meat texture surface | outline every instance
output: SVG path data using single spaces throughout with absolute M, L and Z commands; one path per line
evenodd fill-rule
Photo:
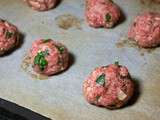
M 108 66 L 99 67 L 94 70 L 84 82 L 83 85 L 83 92 L 86 99 L 89 103 L 99 106 L 105 107 L 111 109 L 119 108 L 126 104 L 128 100 L 132 97 L 134 90 L 134 86 L 130 76 L 127 68 L 126 67 L 114 64 L 112 64 Z
M 120 19 L 121 15 L 121 13 L 120 9 L 113 1 L 109 0 L 86 0 L 86 9 L 85 16 L 86 14 L 86 19 L 90 26 L 97 28 L 100 27 L 110 28 L 114 26 L 116 24 L 117 24 Z
M 0 20 L 0 55 L 2 55 L 11 50 L 13 50 L 11 49 L 18 45 L 19 41 L 19 33 L 17 27 L 10 23 L 4 20 Z
M 56 6 L 56 5 L 59 0 L 23 0 L 27 3 L 29 3 L 27 4 L 35 10 L 40 11 L 46 11 L 50 9 L 51 9 Z
M 45 39 L 42 39 L 34 41 L 30 50 L 29 56 L 31 57 L 31 61 L 34 71 L 41 74 L 48 75 L 52 75 L 60 72 L 65 70 L 68 66 L 69 58 L 69 54 L 67 48 L 62 44 L 58 42 L 54 41 L 50 39 L 44 40 Z
M 136 17 L 133 24 L 132 25 L 128 33 L 128 37 L 136 41 L 140 47 L 148 48 L 153 47 L 159 46 L 160 44 L 160 13 L 150 12 L 146 12 Z

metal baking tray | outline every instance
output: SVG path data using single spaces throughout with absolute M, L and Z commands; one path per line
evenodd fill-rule
M 4 100 L 5 99 L 0 99 L 0 120 L 52 120 L 48 118 L 34 112 L 30 110 L 20 106 L 14 103 Z
M 139 119 L 144 120 L 159 120 L 160 116 L 160 64 L 159 65 L 160 57 L 160 47 L 150 52 L 144 50 L 140 50 L 133 46 L 123 45 L 119 45 L 119 42 L 124 40 L 126 37 L 128 29 L 136 15 L 145 11 L 160 11 L 160 5 L 157 5 L 148 0 L 114 0 L 121 8 L 125 17 L 120 24 L 112 29 L 96 29 L 89 27 L 85 21 L 84 13 L 85 1 L 83 0 L 62 0 L 60 4 L 55 9 L 45 12 L 38 12 L 31 9 L 21 0 L 0 0 L 0 18 L 5 19 L 16 25 L 19 29 L 21 33 L 21 45 L 13 52 L 0 58 L 0 97 L 32 110 L 54 120 L 135 120 Z M 110 110 L 103 108 L 101 108 L 91 105 L 85 101 L 82 91 L 82 84 L 84 80 L 95 67 L 109 64 L 114 62 L 116 59 L 123 65 L 127 65 L 136 85 L 136 94 L 126 107 L 116 110 Z M 70 68 L 66 71 L 60 74 L 50 77 L 45 80 L 35 80 L 21 68 L 22 59 L 30 47 L 32 42 L 40 38 L 52 38 L 65 44 L 68 48 L 71 54 L 71 61 Z M 75 21 L 73 25 L 61 26 L 58 21 L 65 16 L 68 16 Z

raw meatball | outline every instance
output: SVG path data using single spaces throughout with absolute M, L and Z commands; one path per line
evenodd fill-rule
M 54 5 L 56 5 L 58 0 L 23 0 L 28 3 L 28 5 L 32 7 L 34 9 L 38 11 L 46 11 L 54 7 L 56 6 Z
M 101 27 L 110 28 L 112 27 L 119 21 L 121 14 L 119 7 L 111 0 L 87 0 L 86 5 L 86 14 L 85 12 L 87 21 L 89 24 L 89 25 L 96 28 Z
M 86 99 L 89 103 L 99 106 L 105 107 L 111 109 L 119 108 L 126 104 L 133 94 L 134 88 L 133 82 L 132 82 L 127 68 L 123 66 L 121 66 L 117 64 L 112 64 L 108 66 L 99 67 L 94 70 L 84 82 L 83 85 L 83 92 Z
M 60 72 L 64 70 L 68 67 L 69 55 L 68 51 L 66 47 L 60 43 L 54 41 L 50 39 L 45 39 L 47 40 L 41 39 L 39 40 L 34 41 L 30 50 L 31 63 L 32 63 L 34 71 L 41 74 L 48 75 L 52 75 Z
M 151 47 L 155 47 L 160 45 L 160 13 L 148 12 L 145 13 L 136 17 L 133 24 L 130 29 L 128 35 L 129 38 L 133 39 L 137 42 L 140 47 L 148 48 Z
M 0 55 L 4 54 L 14 48 L 19 42 L 19 33 L 17 27 L 11 24 L 4 20 L 0 20 Z

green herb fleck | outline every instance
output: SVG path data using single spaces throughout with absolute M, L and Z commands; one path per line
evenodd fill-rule
M 42 57 L 43 58 L 41 58 L 39 63 L 43 66 L 47 65 L 47 63 L 46 59 Z
M 59 46 L 61 47 L 57 47 L 60 53 L 62 54 L 64 52 L 65 48 L 64 46 Z
M 105 17 L 105 21 L 108 22 L 110 22 L 112 17 L 111 16 L 108 12 Z
M 42 57 L 39 62 L 39 66 L 41 70 L 44 70 L 48 63 L 46 59 Z
M 49 50 L 47 48 L 43 53 L 44 57 L 45 56 L 49 55 Z
M 46 43 L 50 41 L 50 39 L 45 39 L 44 38 L 43 43 Z
M 101 96 L 96 96 L 96 100 L 98 101 L 100 97 Z
M 12 37 L 14 33 L 12 32 L 7 31 L 6 34 L 6 38 L 8 39 Z
M 46 61 L 45 56 L 49 55 L 49 50 L 44 50 L 46 51 L 37 52 L 39 53 L 35 56 L 34 60 L 34 64 L 39 66 L 40 70 L 42 70 L 43 71 L 48 64 L 47 59 Z
M 34 61 L 35 66 L 37 63 L 38 65 L 41 58 L 42 57 L 38 54 L 39 55 L 35 56 Z
M 114 65 L 115 63 L 115 65 L 119 66 L 119 61 L 115 61 Z
M 105 85 L 105 74 L 100 75 L 97 79 L 96 82 L 97 83 L 103 86 Z

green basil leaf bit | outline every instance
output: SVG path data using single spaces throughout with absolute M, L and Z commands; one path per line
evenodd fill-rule
M 37 55 L 36 57 L 35 55 L 34 62 L 35 66 L 37 63 L 38 65 L 41 58 L 41 56 Z
M 119 61 L 115 61 L 114 65 L 115 63 L 115 65 L 119 66 Z
M 64 46 L 59 46 L 61 47 L 58 47 L 59 52 L 62 54 L 64 52 L 65 48 Z
M 6 34 L 6 38 L 9 39 L 15 34 L 12 32 L 7 31 Z
M 46 59 L 42 57 L 39 62 L 39 66 L 42 71 L 43 71 L 48 64 L 47 60 Z
M 47 48 L 43 53 L 44 56 L 48 56 L 49 54 L 49 50 Z
M 105 16 L 105 20 L 106 22 L 110 22 L 112 17 L 111 16 L 108 12 Z
M 47 50 L 39 52 L 38 53 L 35 57 L 34 60 L 34 64 L 39 66 L 40 70 L 43 71 L 48 64 L 48 62 L 45 58 L 45 56 L 49 55 L 49 50 L 45 49 Z
M 97 79 L 96 82 L 96 83 L 103 86 L 105 85 L 105 74 L 100 75 Z
M 44 38 L 43 43 L 46 43 L 50 41 L 50 39 L 45 39 Z
M 41 57 L 40 62 L 39 60 L 40 65 L 45 66 L 48 64 L 48 63 L 44 57 Z
M 96 96 L 96 100 L 98 101 L 100 97 L 101 96 Z

